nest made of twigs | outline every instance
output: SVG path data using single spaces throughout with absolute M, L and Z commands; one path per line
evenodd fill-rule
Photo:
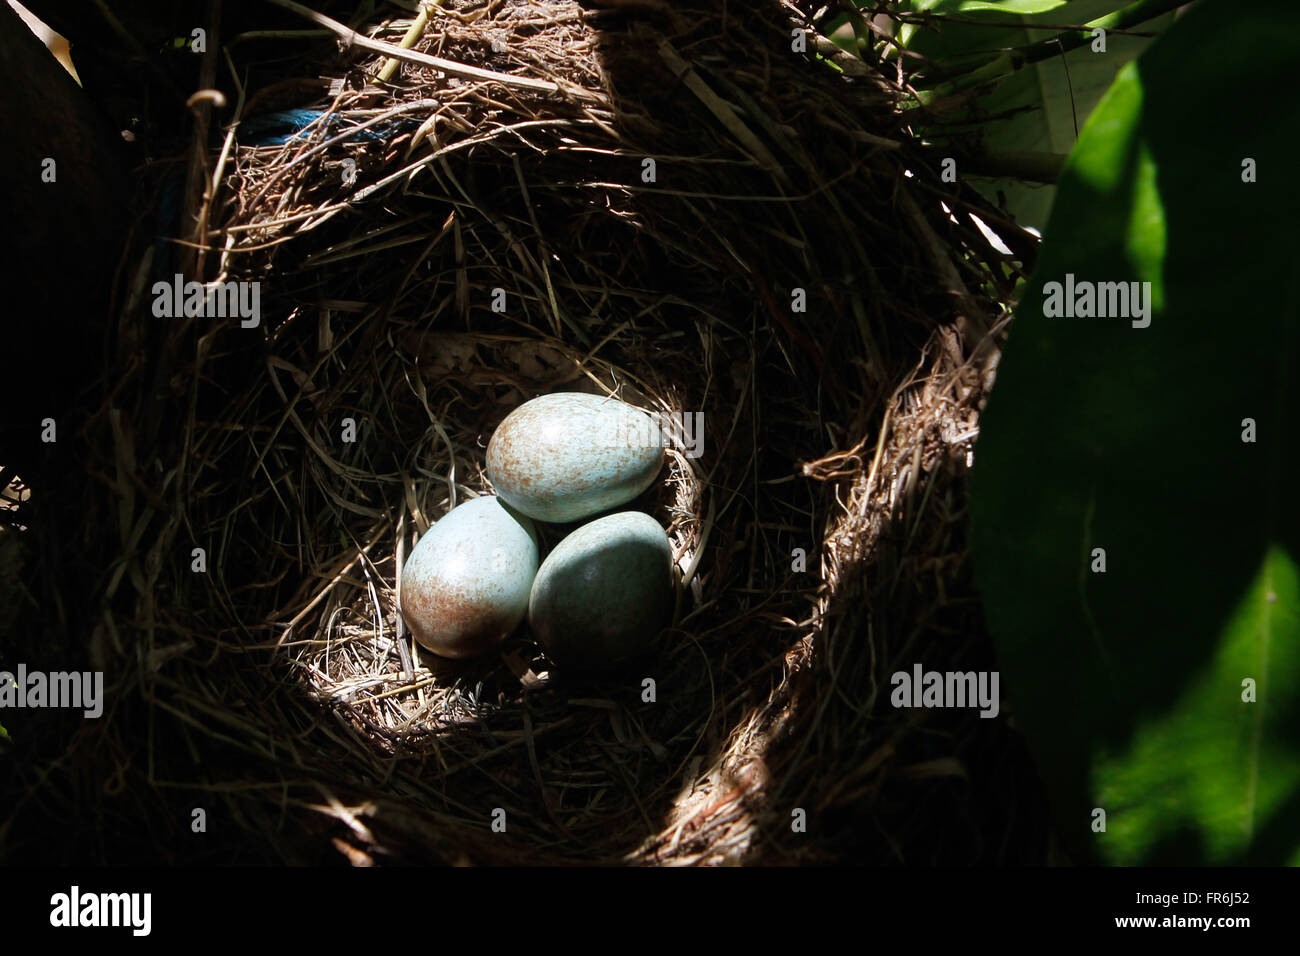
M 796 7 L 454 1 L 436 7 L 415 51 L 463 64 L 551 83 L 550 91 L 404 64 L 391 83 L 374 84 L 387 57 L 341 50 L 327 78 L 292 76 L 239 92 L 234 125 L 216 126 L 202 181 L 196 273 L 214 281 L 261 281 L 262 322 L 176 321 L 159 335 L 124 329 L 148 308 L 138 293 L 124 318 L 118 380 L 104 413 L 119 439 L 105 454 L 151 494 L 121 518 L 122 570 L 109 582 L 110 634 L 95 645 L 120 692 L 145 704 L 211 757 L 201 775 L 161 756 L 174 785 L 224 795 L 241 825 L 317 838 L 306 820 L 325 814 L 338 847 L 357 863 L 390 857 L 470 862 L 810 862 L 844 857 L 897 858 L 917 820 L 880 802 L 889 781 L 962 778 L 954 750 L 927 741 L 986 733 L 888 708 L 886 674 L 929 645 L 930 662 L 985 654 L 979 617 L 965 588 L 962 481 L 1012 279 L 969 218 L 982 202 L 964 187 L 942 184 L 916 152 L 897 106 L 903 91 L 874 72 L 852 80 L 789 46 Z M 550 670 L 523 629 L 496 655 L 462 664 L 420 652 L 400 630 L 395 597 L 401 555 L 427 526 L 465 497 L 491 492 L 482 459 L 492 429 L 512 408 L 537 394 L 570 389 L 612 394 L 650 410 L 701 412 L 705 423 L 704 455 L 670 454 L 664 481 L 638 502 L 668 529 L 683 590 L 647 701 L 642 678 L 575 689 Z M 282 144 L 258 145 L 240 138 L 256 114 L 289 106 L 323 115 Z M 866 852 L 864 814 L 895 831 Z M 395 44 L 409 17 L 360 32 Z M 206 549 L 203 575 L 187 562 L 192 548 Z

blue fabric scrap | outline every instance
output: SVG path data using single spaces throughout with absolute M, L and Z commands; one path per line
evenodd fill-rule
M 304 109 L 292 109 L 260 115 L 241 121 L 238 134 L 240 141 L 246 145 L 282 145 L 293 139 L 309 135 L 303 131 L 325 115 L 325 111 Z M 370 129 L 358 130 L 357 135 L 372 141 L 381 141 L 384 137 Z M 329 135 L 336 135 L 334 128 L 342 118 L 334 113 L 327 121 Z

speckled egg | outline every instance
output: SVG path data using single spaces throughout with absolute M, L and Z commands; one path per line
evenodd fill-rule
M 460 504 L 435 523 L 417 543 L 402 569 L 400 610 L 411 633 L 422 646 L 447 658 L 465 658 L 490 651 L 518 626 L 527 610 L 531 586 L 539 567 L 539 553 L 536 532 L 531 519 L 514 511 L 496 496 L 481 496 Z
M 664 531 L 652 517 L 640 512 L 619 512 L 591 521 L 568 534 L 545 559 L 534 580 L 529 601 L 529 621 L 537 641 L 559 669 L 577 673 L 613 671 L 643 655 L 672 617 L 674 581 L 671 546 Z
M 486 469 L 497 493 L 520 512 L 539 520 L 559 523 L 576 521 L 632 501 L 655 481 L 662 466 L 664 453 L 657 422 L 647 414 L 616 399 L 582 393 L 552 393 L 530 400 L 510 413 L 495 430 L 486 452 Z

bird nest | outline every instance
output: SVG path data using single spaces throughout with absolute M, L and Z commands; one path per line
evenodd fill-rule
M 445 0 L 395 71 L 370 41 L 399 45 L 412 17 L 362 24 L 341 43 L 237 74 L 260 79 L 211 114 L 212 136 L 199 152 L 198 243 L 181 248 L 193 274 L 220 283 L 259 283 L 259 317 L 151 319 L 149 287 L 169 253 L 142 260 L 127 301 L 104 455 L 124 544 L 94 648 L 119 693 L 141 700 L 165 743 L 150 744 L 149 782 L 222 795 L 245 830 L 274 837 L 286 858 L 307 860 L 325 835 L 354 863 L 393 859 L 463 862 L 769 862 L 925 858 L 956 822 L 926 837 L 897 781 L 951 801 L 931 785 L 966 777 L 960 750 L 934 741 L 994 732 L 888 706 L 888 675 L 905 660 L 964 667 L 988 653 L 965 567 L 963 483 L 1012 278 L 971 218 L 997 219 L 967 187 L 942 183 L 909 134 L 896 78 L 865 69 L 852 78 L 816 53 L 816 34 L 797 5 L 736 5 Z M 396 609 L 400 566 L 418 535 L 458 502 L 492 491 L 483 460 L 491 430 L 521 402 L 552 390 L 610 394 L 649 410 L 700 417 L 702 442 L 671 447 L 662 482 L 636 502 L 668 530 L 681 587 L 665 653 L 632 679 L 573 685 L 542 656 L 523 626 L 495 655 L 464 662 L 443 661 L 413 644 Z M 127 782 L 143 774 L 122 723 L 100 726 Z M 807 52 L 791 51 L 794 28 L 809 28 Z

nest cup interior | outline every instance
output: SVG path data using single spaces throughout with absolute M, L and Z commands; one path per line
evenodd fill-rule
M 335 50 L 331 77 L 292 77 L 274 60 L 257 66 L 240 119 L 311 102 L 322 117 L 280 143 L 256 143 L 235 129 L 219 152 L 211 236 L 196 266 L 215 281 L 261 282 L 261 324 L 176 323 L 159 343 L 122 342 L 127 427 L 177 451 L 176 506 L 149 551 L 206 546 L 212 574 L 162 580 L 136 608 L 154 697 L 233 751 L 232 765 L 268 784 L 280 813 L 327 814 L 356 853 L 467 862 L 745 862 L 761 851 L 787 861 L 833 859 L 838 808 L 859 799 L 901 717 L 883 711 L 878 692 L 890 657 L 929 627 L 960 630 L 965 607 L 934 605 L 928 577 L 898 588 L 900 546 L 939 560 L 960 550 L 955 499 L 985 381 L 970 353 L 1015 278 L 983 265 L 988 246 L 964 212 L 983 205 L 960 186 L 938 186 L 908 142 L 886 79 L 844 77 L 789 49 L 792 9 L 762 3 L 740 17 L 720 5 L 634 11 L 512 0 L 484 7 L 448 0 L 415 50 L 553 85 L 545 92 L 405 64 L 389 84 L 367 85 L 385 58 Z M 661 479 L 633 503 L 667 529 L 680 586 L 674 623 L 645 672 L 575 689 L 546 670 L 524 625 L 495 654 L 456 663 L 435 657 L 400 634 L 396 592 L 400 555 L 454 504 L 491 491 L 483 460 L 491 430 L 523 401 L 556 390 L 610 395 L 649 411 L 702 414 L 701 455 L 669 447 Z M 826 841 L 788 841 L 791 805 L 827 812 Z M 164 373 L 148 374 L 125 358 L 134 346 L 154 349 Z M 374 35 L 397 43 L 410 20 L 393 20 Z M 872 588 L 889 589 L 888 612 L 872 610 Z M 547 549 L 565 529 L 538 523 Z M 924 622 L 890 630 L 896 614 Z M 186 636 L 169 650 L 162 631 Z
M 358 729 L 381 741 L 392 741 L 398 728 L 409 747 L 421 736 L 457 726 L 472 726 L 493 712 L 519 702 L 525 692 L 536 694 L 558 677 L 561 688 L 611 691 L 640 690 L 644 679 L 660 676 L 677 661 L 681 649 L 670 633 L 661 635 L 651 653 L 639 656 L 633 668 L 556 667 L 541 653 L 526 617 L 498 649 L 457 661 L 437 654 L 412 641 L 400 619 L 399 555 L 409 555 L 417 540 L 437 520 L 468 498 L 495 492 L 482 467 L 487 434 L 453 418 L 446 421 L 393 423 L 412 432 L 424 424 L 421 440 L 412 443 L 412 460 L 401 472 L 401 487 L 390 492 L 407 508 L 402 532 L 395 528 L 392 544 L 372 559 L 377 579 L 372 590 L 350 575 L 334 585 L 315 642 L 308 642 L 290 657 L 302 667 L 320 700 L 345 704 Z M 697 576 L 702 517 L 698 510 L 704 478 L 693 452 L 672 429 L 655 432 L 664 441 L 665 462 L 653 485 L 632 501 L 576 522 L 535 521 L 542 560 L 572 529 L 612 511 L 637 510 L 651 514 L 666 531 L 672 547 L 677 618 L 697 606 L 702 592 Z M 658 392 L 636 397 L 644 410 L 676 414 Z M 600 395 L 592 379 L 575 385 Z M 496 409 L 498 419 L 513 409 L 507 406 Z M 408 645 L 405 656 L 395 643 L 401 639 Z M 442 437 L 458 436 L 450 448 Z M 557 360 L 564 352 L 551 348 Z M 633 398 L 624 386 L 623 399 Z M 540 338 L 536 347 L 548 349 Z

